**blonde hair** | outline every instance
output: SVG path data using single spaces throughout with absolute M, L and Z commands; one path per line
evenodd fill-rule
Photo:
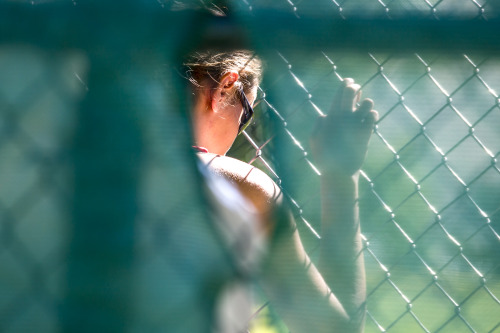
M 211 51 L 196 52 L 190 55 L 184 64 L 187 77 L 192 84 L 197 88 L 204 87 L 215 88 L 219 83 L 222 77 L 229 72 L 237 72 L 239 75 L 238 81 L 242 86 L 243 90 L 247 93 L 260 84 L 262 77 L 262 62 L 254 52 L 247 50 L 221 51 L 209 50 Z

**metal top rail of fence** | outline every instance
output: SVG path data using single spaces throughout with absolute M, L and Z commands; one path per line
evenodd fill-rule
M 366 332 L 500 332 L 500 168 L 497 161 L 500 153 L 500 68 L 499 7 L 496 1 L 352 1 L 240 1 L 230 2 L 236 14 L 232 21 L 268 64 L 265 78 L 259 90 L 256 117 L 229 153 L 261 168 L 280 184 L 292 204 L 306 248 L 313 258 L 320 241 L 318 172 L 309 155 L 308 138 L 318 117 L 328 111 L 333 91 L 344 77 L 354 77 L 362 86 L 364 95 L 373 99 L 380 116 L 361 175 L 360 204 L 368 287 Z M 95 326 L 109 331 L 142 330 L 161 331 L 168 309 L 157 310 L 172 290 L 162 284 L 161 276 L 196 282 L 197 267 L 186 267 L 186 261 L 169 257 L 165 253 L 180 252 L 188 258 L 207 255 L 194 245 L 200 234 L 213 234 L 209 226 L 195 232 L 188 226 L 169 226 L 169 219 L 204 221 L 203 209 L 188 209 L 182 198 L 191 198 L 193 207 L 207 205 L 183 180 L 192 176 L 190 157 L 183 154 L 183 144 L 189 140 L 186 115 L 178 111 L 166 116 L 163 110 L 183 110 L 187 106 L 174 97 L 180 91 L 174 79 L 167 83 L 172 90 L 166 94 L 158 73 L 166 61 L 175 61 L 184 47 L 199 40 L 213 23 L 192 24 L 197 16 L 177 10 L 183 6 L 207 2 L 137 1 L 120 4 L 71 1 L 17 3 L 6 1 L 0 7 L 0 109 L 1 115 L 0 174 L 2 186 L 0 193 L 0 272 L 0 330 L 6 332 L 29 331 L 76 331 Z M 263 299 L 249 324 L 250 332 L 287 330 Z M 94 302 L 101 302 L 102 316 L 96 315 L 85 326 L 78 321 L 82 313 L 91 313 Z M 114 304 L 138 302 L 139 306 L 115 310 Z M 138 272 L 136 281 L 121 273 L 130 268 Z M 94 286 L 115 285 L 109 294 Z M 193 321 L 200 318 L 201 309 L 191 309 Z M 290 165 L 288 176 L 282 174 L 282 164 Z M 140 317 L 129 327 L 125 317 Z M 172 164 L 172 152 L 177 152 L 178 164 Z M 127 292 L 135 285 L 140 296 Z M 62 302 L 69 311 L 59 311 Z M 217 249 L 216 235 L 211 248 Z M 278 139 L 274 131 L 285 133 Z M 178 189 L 174 199 L 170 189 Z M 230 270 L 224 264 L 216 269 Z

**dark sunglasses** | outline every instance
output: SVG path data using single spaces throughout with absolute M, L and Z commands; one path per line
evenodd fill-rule
M 242 87 L 237 87 L 237 93 L 239 97 L 244 110 L 240 120 L 239 131 L 238 129 L 238 134 L 241 134 L 251 122 L 251 120 L 253 117 L 254 111 L 247 98 L 244 92 Z

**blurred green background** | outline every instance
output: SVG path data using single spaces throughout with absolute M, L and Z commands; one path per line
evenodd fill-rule
M 500 332 L 500 167 L 497 159 L 500 152 L 500 58 L 497 49 L 484 47 L 497 41 L 493 35 L 445 36 L 449 22 L 463 23 L 463 29 L 481 33 L 485 22 L 496 22 L 499 11 L 495 1 L 419 1 L 365 2 L 361 1 L 275 2 L 242 0 L 232 2 L 249 43 L 267 63 L 254 122 L 237 140 L 230 153 L 263 169 L 280 184 L 295 203 L 295 213 L 305 245 L 313 259 L 319 240 L 319 178 L 308 155 L 308 140 L 320 112 L 327 113 L 334 93 L 342 78 L 351 77 L 362 85 L 364 96 L 373 99 L 380 116 L 363 169 L 360 204 L 368 283 L 368 311 L 366 332 Z M 90 25 L 89 8 L 77 1 L 53 8 L 54 2 L 2 2 L 2 43 L 0 47 L 0 239 L 0 332 L 54 332 L 69 329 L 61 328 L 60 305 L 67 301 L 71 267 L 75 243 L 92 239 L 91 235 L 75 235 L 75 186 L 85 173 L 109 164 L 129 171 L 132 176 L 94 185 L 134 196 L 131 206 L 106 198 L 100 201 L 103 211 L 114 205 L 131 221 L 118 237 L 94 239 L 99 249 L 119 245 L 134 256 L 134 262 L 124 261 L 115 272 L 132 271 L 135 279 L 122 281 L 121 290 L 135 290 L 130 297 L 135 306 L 117 314 L 131 317 L 129 331 L 161 331 L 163 298 L 174 292 L 163 278 L 195 283 L 199 267 L 187 267 L 163 254 L 180 252 L 188 258 L 207 255 L 197 244 L 212 231 L 202 223 L 172 227 L 176 220 L 205 222 L 205 204 L 197 193 L 196 179 L 189 180 L 195 170 L 192 156 L 183 148 L 190 136 L 178 81 L 168 69 L 185 43 L 196 42 L 185 38 L 194 24 L 160 19 L 163 12 L 175 12 L 180 4 L 200 6 L 198 1 L 147 1 L 122 4 L 123 13 L 110 20 L 115 5 L 104 6 L 101 14 L 107 24 Z M 111 77 L 122 83 L 126 98 L 122 108 L 97 110 L 87 118 L 86 100 L 96 101 L 90 83 L 108 82 Z M 379 49 L 377 45 L 398 39 L 387 27 L 398 27 L 394 19 L 408 19 L 411 31 L 421 22 L 437 22 L 434 34 L 422 36 L 415 44 L 428 43 L 434 47 L 410 48 L 412 40 Z M 287 332 L 270 305 L 262 308 L 250 322 L 250 332 Z M 380 34 L 365 40 L 359 30 L 329 31 L 330 19 L 346 29 L 360 22 Z M 105 147 L 96 161 L 79 160 L 77 152 L 90 157 L 102 138 Z M 100 61 L 120 68 L 97 76 L 95 70 L 105 68 Z M 297 36 L 297 24 L 314 22 L 307 30 Z M 109 257 L 90 252 L 89 258 L 123 258 L 110 251 Z M 261 294 L 255 310 L 267 303 Z M 91 289 L 98 279 L 81 282 Z M 270 44 L 267 39 L 279 36 L 279 44 Z M 219 253 L 215 251 L 205 265 L 215 261 Z M 475 39 L 476 47 L 461 47 Z M 441 42 L 457 48 L 438 47 Z M 315 39 L 315 32 L 323 29 L 323 34 Z M 90 125 L 81 133 L 82 122 Z M 217 248 L 217 241 L 212 239 L 211 248 Z M 122 99 L 103 94 L 113 101 Z M 101 221 L 89 223 L 95 228 Z

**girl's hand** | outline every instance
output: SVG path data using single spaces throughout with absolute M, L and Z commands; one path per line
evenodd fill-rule
M 316 130 L 313 134 L 311 141 L 312 152 L 315 160 L 323 175 L 326 173 L 341 176 L 348 176 L 357 175 L 361 167 L 366 155 L 368 144 L 374 125 L 378 118 L 378 113 L 373 110 L 373 102 L 369 99 L 365 99 L 357 106 L 361 97 L 361 93 L 360 86 L 351 79 L 346 78 L 335 96 L 332 107 L 328 115 L 320 118 Z

